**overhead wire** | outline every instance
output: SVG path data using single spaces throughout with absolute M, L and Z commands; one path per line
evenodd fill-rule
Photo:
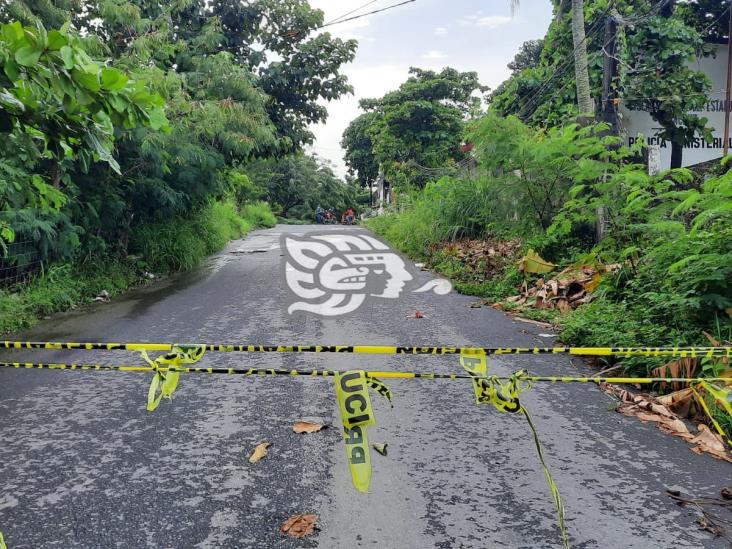
M 416 2 L 416 0 L 406 0 L 399 3 L 390 5 L 380 9 L 368 12 L 343 19 L 326 23 L 313 30 L 316 30 L 327 27 L 333 25 L 343 23 L 354 20 L 371 15 L 383 12 L 389 10 L 411 3 Z
M 574 60 L 574 55 L 579 47 L 586 42 L 598 35 L 601 27 L 604 23 L 603 18 L 608 13 L 612 5 L 611 3 L 603 15 L 592 25 L 586 34 L 584 40 L 574 48 L 572 52 L 566 59 L 562 65 L 553 71 L 549 78 L 541 85 L 537 91 L 532 94 L 524 105 L 517 114 L 520 119 L 527 114 L 530 108 L 538 105 L 537 101 L 542 93 L 547 89 L 554 79 L 565 74 Z
M 370 1 L 346 13 L 327 22 L 323 26 L 334 24 L 340 20 L 350 15 L 381 0 L 370 0 Z
M 607 8 L 590 29 L 585 37 L 585 41 L 589 42 L 591 33 L 593 38 L 598 34 L 600 26 L 604 24 L 605 17 L 609 14 L 621 25 L 627 26 L 632 25 L 637 25 L 646 22 L 656 15 L 664 7 L 672 0 L 663 0 L 655 5 L 645 14 L 631 18 L 625 18 L 620 16 L 614 8 L 613 2 L 609 3 Z M 565 74 L 568 69 L 568 65 L 574 61 L 574 54 L 579 46 L 579 44 L 568 57 L 564 64 L 554 71 L 548 80 L 527 101 L 517 114 L 520 119 L 528 113 L 528 108 L 533 107 L 537 107 L 540 105 L 536 102 L 540 95 L 556 77 Z M 723 14 L 707 27 L 703 32 L 705 32 L 717 23 L 730 8 L 728 7 Z M 619 27 L 607 41 L 608 43 L 614 39 L 620 31 Z M 621 98 L 625 100 L 631 100 L 656 99 L 658 98 Z M 557 91 L 562 91 L 573 81 L 569 80 Z M 696 96 L 701 94 L 692 94 L 691 96 Z M 608 45 L 605 42 L 603 49 Z
M 597 36 L 602 25 L 604 25 L 604 19 L 614 6 L 614 2 L 611 1 L 604 12 L 590 28 L 587 32 L 584 39 L 578 44 L 574 48 L 572 52 L 567 58 L 561 66 L 554 70 L 550 76 L 527 101 L 517 114 L 519 118 L 523 117 L 527 112 L 530 107 L 537 106 L 536 101 L 544 90 L 546 90 L 554 79 L 566 73 L 569 67 L 574 61 L 574 56 L 579 47 L 583 44 L 588 42 Z

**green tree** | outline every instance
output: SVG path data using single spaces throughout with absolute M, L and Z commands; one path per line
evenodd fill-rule
M 481 99 L 476 94 L 488 89 L 481 85 L 475 72 L 462 73 L 452 68 L 445 68 L 440 73 L 411 67 L 409 79 L 397 89 L 378 99 L 366 99 L 361 101 L 361 107 L 373 116 L 368 119 L 372 122 L 366 132 L 373 144 L 374 161 L 369 160 L 372 166 L 382 165 L 387 177 L 396 183 L 408 183 L 423 186 L 431 177 L 430 170 L 455 163 L 465 157 L 460 147 L 466 121 L 476 116 L 480 111 Z M 347 155 L 355 150 L 347 148 Z
M 525 70 L 535 68 L 540 65 L 541 58 L 541 54 L 544 44 L 544 40 L 533 40 L 525 41 L 522 45 L 512 61 L 507 66 L 512 72 L 514 76 L 519 74 Z
M 707 52 L 700 33 L 687 25 L 678 17 L 664 17 L 656 16 L 647 21 L 642 28 L 628 35 L 625 56 L 634 71 L 626 73 L 622 83 L 628 107 L 648 110 L 653 118 L 663 128 L 657 135 L 672 144 L 671 168 L 679 168 L 682 164 L 683 147 L 697 135 L 712 138 L 707 126 L 708 120 L 692 113 L 703 108 L 707 101 L 707 94 L 711 87 L 711 82 L 705 74 L 689 67 L 689 62 Z
M 360 185 L 366 187 L 375 181 L 378 176 L 379 168 L 374 153 L 374 144 L 370 130 L 379 118 L 379 114 L 375 112 L 368 112 L 359 116 L 351 122 L 344 132 L 341 142 L 341 147 L 346 151 L 345 159 L 350 175 L 356 175 Z
M 112 39 L 107 41 L 118 54 L 124 52 L 144 53 L 162 68 L 173 68 L 186 73 L 191 69 L 191 59 L 197 55 L 229 52 L 236 63 L 250 70 L 256 77 L 256 85 L 269 97 L 265 107 L 280 137 L 278 151 L 292 151 L 313 140 L 309 125 L 325 121 L 328 109 L 319 102 L 333 100 L 353 91 L 345 75 L 340 73 L 340 66 L 353 60 L 357 45 L 355 40 L 344 41 L 327 33 L 313 34 L 323 24 L 323 11 L 312 9 L 306 0 L 256 0 L 249 2 L 234 0 L 192 0 L 184 2 L 161 3 L 140 1 L 100 2 L 93 11 L 103 21 L 102 32 Z
M 264 189 L 267 200 L 273 205 L 273 209 L 277 215 L 313 221 L 317 205 L 332 210 L 338 215 L 350 206 L 357 210 L 359 200 L 358 185 L 349 184 L 336 177 L 330 167 L 315 157 L 301 154 L 275 159 L 261 160 L 252 164 L 247 170 L 253 182 Z
M 13 219 L 21 219 L 23 226 L 28 227 L 34 211 L 37 219 L 59 211 L 74 192 L 75 183 L 72 173 L 89 173 L 95 162 L 102 162 L 119 175 L 120 167 L 115 155 L 116 132 L 123 128 L 148 127 L 155 131 L 168 128 L 168 122 L 163 111 L 163 99 L 151 91 L 144 81 L 134 79 L 114 66 L 97 64 L 88 55 L 80 38 L 68 30 L 68 24 L 58 30 L 47 31 L 39 22 L 33 27 L 24 27 L 18 22 L 2 25 L 0 37 L 0 64 L 3 68 L 0 78 L 0 131 L 6 135 L 0 144 L 0 200 L 5 222 L 13 226 Z M 55 231 L 45 220 L 39 227 L 48 235 Z
M 726 44 L 729 31 L 729 21 L 728 10 L 732 8 L 730 0 L 694 0 L 693 2 L 683 3 L 676 8 L 679 16 L 687 25 L 699 31 L 703 40 L 707 42 L 722 44 Z

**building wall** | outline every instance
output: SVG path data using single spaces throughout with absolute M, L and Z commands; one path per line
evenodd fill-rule
M 705 108 L 701 111 L 694 113 L 709 119 L 708 126 L 714 128 L 712 132 L 714 139 L 710 142 L 698 137 L 684 148 L 683 157 L 683 166 L 689 166 L 723 157 L 724 113 L 725 94 L 727 71 L 727 45 L 717 45 L 716 57 L 702 58 L 690 64 L 693 69 L 705 72 L 712 82 L 712 86 Z M 649 145 L 658 145 L 660 149 L 660 161 L 661 169 L 669 169 L 671 159 L 671 144 L 655 137 L 661 129 L 657 123 L 652 119 L 649 113 L 643 110 L 628 110 L 621 101 L 620 112 L 620 122 L 621 134 L 625 136 L 626 144 L 630 145 L 634 143 L 638 135 L 642 134 L 646 139 Z M 729 146 L 732 148 L 732 138 Z

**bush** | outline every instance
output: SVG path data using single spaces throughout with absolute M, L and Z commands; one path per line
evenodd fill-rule
M 263 202 L 258 202 L 244 206 L 242 214 L 237 213 L 235 203 L 229 201 L 206 206 L 188 218 L 176 217 L 160 222 L 142 226 L 132 232 L 130 246 L 131 252 L 141 255 L 140 267 L 157 272 L 171 272 L 190 269 L 196 266 L 207 256 L 223 248 L 230 240 L 241 237 L 257 226 L 272 227 L 277 222 L 267 204 Z
M 189 269 L 196 266 L 208 255 L 221 249 L 232 239 L 240 237 L 256 227 L 273 227 L 276 221 L 267 204 L 260 202 L 247 205 L 239 216 L 232 201 L 209 205 L 188 218 L 178 217 L 136 228 L 131 235 L 130 250 L 139 256 L 130 255 L 126 260 L 101 260 L 75 267 L 71 264 L 54 264 L 33 281 L 11 290 L 0 290 L 0 331 L 7 332 L 26 328 L 34 324 L 38 318 L 71 308 L 76 304 L 93 299 L 103 290 L 114 296 L 141 281 L 141 271 L 148 270 L 165 273 Z
M 251 221 L 255 227 L 270 228 L 274 227 L 277 223 L 277 220 L 270 208 L 268 203 L 261 201 L 244 205 L 241 215 L 244 219 Z
M 34 280 L 12 290 L 0 290 L 0 332 L 14 331 L 32 326 L 41 317 L 72 308 L 75 304 L 94 298 L 103 290 L 115 295 L 129 287 L 139 280 L 139 272 L 128 262 L 109 261 L 95 264 L 93 268 L 75 269 L 69 264 L 54 265 Z

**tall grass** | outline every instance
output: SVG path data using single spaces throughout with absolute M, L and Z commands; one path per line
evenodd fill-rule
M 496 182 L 493 178 L 486 176 L 480 178 L 464 180 L 448 177 L 429 183 L 422 192 L 413 192 L 399 197 L 399 210 L 389 215 L 376 217 L 368 221 L 368 225 L 377 232 L 383 235 L 396 246 L 412 256 L 425 257 L 432 245 L 463 238 L 480 238 L 495 230 L 501 231 L 502 227 L 496 214 L 497 197 L 495 192 Z
M 100 260 L 82 267 L 69 264 L 53 265 L 33 281 L 12 290 L 0 290 L 0 332 L 4 333 L 30 327 L 43 317 L 53 313 L 70 309 L 79 303 L 92 300 L 104 289 L 111 295 L 121 293 L 142 280 L 142 271 L 165 273 L 189 269 L 196 266 L 207 256 L 221 249 L 231 240 L 244 235 L 256 227 L 273 227 L 276 221 L 267 204 L 259 202 L 244 206 L 240 214 L 232 201 L 209 205 L 188 218 L 178 217 L 140 227 L 133 231 L 130 241 L 130 257 Z
M 141 256 L 141 266 L 155 272 L 171 272 L 189 269 L 199 264 L 207 256 L 221 249 L 232 239 L 241 237 L 256 227 L 273 227 L 276 221 L 267 204 L 263 202 L 244 205 L 240 215 L 234 203 L 228 201 L 209 205 L 188 218 L 172 218 L 158 223 L 142 226 L 133 231 L 130 242 L 130 251 Z
M 271 228 L 275 226 L 277 222 L 275 215 L 272 212 L 268 203 L 261 201 L 245 204 L 241 211 L 241 217 L 252 222 L 257 227 Z

